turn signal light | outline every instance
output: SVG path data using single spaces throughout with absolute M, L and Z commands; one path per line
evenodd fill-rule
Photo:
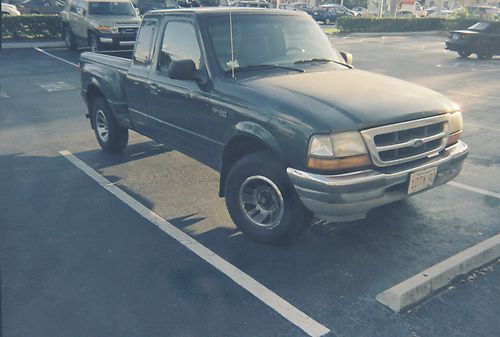
M 371 165 L 371 161 L 369 156 L 367 154 L 361 155 L 341 158 L 336 158 L 334 159 L 330 158 L 308 157 L 308 167 L 310 168 L 322 170 L 340 170 L 352 168 L 358 168 L 367 167 Z
M 462 131 L 460 130 L 448 136 L 447 143 L 447 145 L 451 145 L 457 142 L 460 138 L 462 134 Z

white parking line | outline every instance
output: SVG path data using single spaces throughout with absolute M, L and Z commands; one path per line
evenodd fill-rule
M 470 191 L 477 193 L 495 198 L 500 199 L 500 194 L 495 192 L 490 191 L 479 188 L 464 184 L 452 181 L 451 181 L 447 183 L 447 184 L 452 186 Z
M 35 47 L 34 49 L 44 54 L 61 61 L 73 66 L 79 68 L 79 65 L 75 63 L 73 63 L 64 59 L 47 52 L 39 48 Z
M 330 330 L 304 313 L 244 272 L 222 258 L 198 242 L 186 233 L 174 226 L 116 186 L 82 161 L 68 151 L 65 150 L 58 152 L 67 159 L 74 165 L 139 214 L 151 222 L 172 238 L 176 240 L 184 246 L 231 279 L 237 284 L 249 292 L 310 336 L 322 336 L 328 333 Z

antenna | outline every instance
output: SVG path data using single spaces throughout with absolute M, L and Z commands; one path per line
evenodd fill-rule
M 235 72 L 234 53 L 233 36 L 232 17 L 232 10 L 230 6 L 229 8 L 229 19 L 230 33 L 230 37 L 231 57 L 231 68 L 232 78 L 235 79 Z

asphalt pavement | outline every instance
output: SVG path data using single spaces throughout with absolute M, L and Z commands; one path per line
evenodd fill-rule
M 291 246 L 273 247 L 253 242 L 240 233 L 229 218 L 223 199 L 218 197 L 218 174 L 194 160 L 140 135 L 131 134 L 130 144 L 121 156 L 102 153 L 85 116 L 86 108 L 80 95 L 80 80 L 77 66 L 79 53 L 59 48 L 46 49 L 48 55 L 34 49 L 12 49 L 0 51 L 0 243 L 1 289 L 3 334 L 7 337 L 66 336 L 306 336 L 305 332 L 138 214 L 58 153 L 66 149 L 116 186 L 218 255 L 330 330 L 330 336 L 496 337 L 500 328 L 500 264 L 494 263 L 489 271 L 458 279 L 448 289 L 408 311 L 396 315 L 375 300 L 377 294 L 426 268 L 500 232 L 500 199 L 449 185 L 445 185 L 402 202 L 371 211 L 367 219 L 351 223 L 314 223 L 306 234 Z M 385 36 L 344 36 L 332 39 L 338 49 L 353 53 L 355 67 L 415 82 L 445 94 L 461 105 L 464 116 L 464 140 L 472 151 L 457 182 L 500 194 L 500 127 L 498 111 L 500 100 L 500 57 L 487 61 L 457 58 L 456 54 L 443 50 L 445 34 Z M 352 88 L 352 99 L 363 99 Z

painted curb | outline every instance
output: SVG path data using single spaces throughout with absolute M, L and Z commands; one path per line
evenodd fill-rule
M 377 301 L 388 307 L 395 312 L 399 312 L 427 298 L 450 283 L 454 279 L 460 275 L 464 275 L 500 257 L 500 233 L 455 255 L 431 267 L 412 277 L 377 295 Z
M 29 48 L 46 48 L 61 47 L 65 47 L 65 45 L 64 41 L 25 41 L 19 42 L 15 41 L 17 42 L 2 42 L 0 46 L 2 47 L 0 49 L 8 49 Z

